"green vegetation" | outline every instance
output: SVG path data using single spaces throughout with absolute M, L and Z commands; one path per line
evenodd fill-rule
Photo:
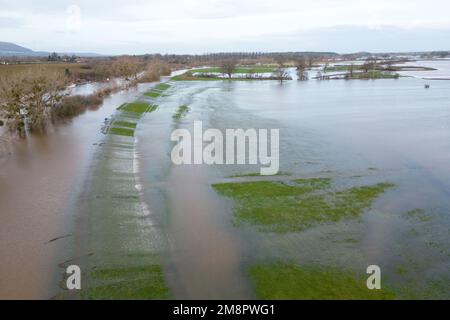
M 392 187 L 392 184 L 382 183 L 370 186 L 354 187 L 346 190 L 333 192 L 330 188 L 331 179 L 326 178 L 317 178 L 313 179 L 299 179 L 288 182 L 266 181 L 222 183 L 214 184 L 213 188 L 220 194 L 235 199 L 234 216 L 236 223 L 249 223 L 260 227 L 262 231 L 283 232 L 289 232 L 300 231 L 324 222 L 335 222 L 345 218 L 356 218 L 365 210 L 369 208 L 374 200 L 388 188 Z
M 190 72 L 186 72 L 186 73 L 176 76 L 172 77 L 171 79 L 175 81 L 221 81 L 225 80 L 230 81 L 248 81 L 253 79 L 241 78 L 243 77 L 233 78 L 223 78 L 212 76 L 207 76 L 209 77 L 203 76 L 195 76 Z
M 160 92 L 150 91 L 152 92 L 145 93 L 144 95 L 152 98 L 156 98 L 160 96 L 161 96 L 162 93 Z
M 117 135 L 128 136 L 134 136 L 134 130 L 125 128 L 113 127 L 108 130 L 108 133 Z
M 231 72 L 234 74 L 248 74 L 248 73 L 252 74 L 257 73 L 270 73 L 274 72 L 277 68 L 260 66 L 256 66 L 254 67 L 238 67 Z M 189 70 L 193 73 L 224 73 L 226 72 L 222 69 L 224 68 L 217 67 L 213 67 L 211 68 L 197 69 Z
M 406 267 L 402 266 L 397 266 L 395 269 L 396 273 L 400 275 L 404 275 L 408 273 L 408 269 Z
M 82 298 L 93 299 L 165 299 L 169 298 L 169 291 L 165 284 L 164 276 L 161 265 L 150 265 L 144 266 L 120 268 L 102 269 L 92 271 L 89 276 L 94 283 L 82 293 Z
M 363 65 L 335 65 L 333 66 L 327 66 L 324 68 L 324 72 L 335 72 L 344 71 L 348 71 L 352 69 L 355 71 L 357 70 L 361 70 L 362 66 Z
M 431 220 L 431 216 L 426 213 L 423 209 L 417 208 L 406 212 L 406 215 L 407 217 L 416 219 L 422 222 L 427 222 Z
M 260 172 L 253 172 L 249 173 L 236 174 L 229 176 L 229 178 L 247 177 L 266 177 L 262 175 L 261 176 Z M 289 172 L 288 172 L 280 171 L 276 174 L 272 176 L 289 176 L 293 174 Z
M 182 105 L 180 106 L 179 106 L 177 111 L 173 116 L 174 119 L 179 120 L 185 116 L 189 111 L 190 110 L 188 106 L 186 105 Z
M 205 72 L 194 75 L 190 70 L 180 75 L 170 78 L 175 81 L 233 81 L 242 81 L 265 80 L 279 80 L 279 77 L 275 76 L 262 77 L 257 73 L 243 72 L 247 75 L 243 77 L 234 77 L 230 78 L 226 77 L 227 78 L 217 76 L 213 74 L 209 74 Z M 290 78 L 286 78 L 286 80 L 290 80 Z
M 401 76 L 397 73 L 386 70 L 374 68 L 375 69 L 369 68 L 365 65 L 336 65 L 332 66 L 328 66 L 324 68 L 324 73 L 337 72 L 344 72 L 348 73 L 343 78 L 349 80 L 354 79 L 396 79 Z
M 144 212 L 139 200 L 139 194 L 136 188 L 136 178 L 133 171 L 135 139 L 120 139 L 116 135 L 132 137 L 139 120 L 146 112 L 154 111 L 159 106 L 140 101 L 127 103 L 119 107 L 107 132 L 111 134 L 105 141 L 105 145 L 101 148 L 101 160 L 96 164 L 93 178 L 90 182 L 92 195 L 86 197 L 84 204 L 89 212 L 89 232 L 82 232 L 81 236 L 77 235 L 79 246 L 96 252 L 85 257 L 81 257 L 79 263 L 85 271 L 83 290 L 78 293 L 82 299 L 165 299 L 170 298 L 169 289 L 166 285 L 164 275 L 159 256 L 164 244 L 159 228 L 142 223 Z M 148 246 L 147 239 L 152 239 L 152 245 Z M 71 297 L 73 293 L 65 292 L 67 294 Z M 116 170 L 119 163 L 121 170 Z
M 378 70 L 370 70 L 372 71 L 364 72 L 357 72 L 347 76 L 346 79 L 395 79 L 399 78 L 399 74 L 395 73 L 391 73 Z
M 279 300 L 284 299 L 292 300 L 297 299 L 306 299 L 310 300 L 321 299 L 331 300 L 338 299 L 360 299 L 364 300 L 373 299 L 379 300 L 383 299 L 394 299 L 395 295 L 390 290 L 383 286 L 381 290 L 368 290 L 366 284 L 366 278 L 356 276 L 353 273 L 331 268 L 325 268 L 301 267 L 292 263 L 274 263 L 270 264 L 261 264 L 251 267 L 249 273 L 255 287 L 256 294 L 259 299 L 275 299 Z
M 118 127 L 122 127 L 131 128 L 135 129 L 137 125 L 137 123 L 124 121 L 114 121 L 113 125 Z
M 157 85 L 154 89 L 155 90 L 165 91 L 166 90 L 170 88 L 171 86 L 169 84 L 163 83 L 161 83 Z
M 151 105 L 146 102 L 134 102 L 132 103 L 127 103 L 122 105 L 117 109 L 119 110 L 127 112 L 135 113 L 140 114 L 153 111 L 155 105 Z
M 163 83 L 161 83 L 156 86 L 149 92 L 148 92 L 143 95 L 153 98 L 157 98 L 161 96 L 163 92 L 171 87 L 169 84 Z

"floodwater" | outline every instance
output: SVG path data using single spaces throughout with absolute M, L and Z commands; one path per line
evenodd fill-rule
M 150 208 L 165 227 L 170 245 L 165 267 L 169 283 L 175 298 L 254 298 L 246 272 L 248 267 L 255 263 L 280 259 L 306 264 L 343 267 L 364 276 L 368 265 L 377 264 L 382 268 L 385 279 L 394 288 L 413 284 L 418 292 L 424 291 L 433 280 L 444 286 L 448 285 L 450 261 L 448 236 L 450 223 L 450 81 L 433 81 L 430 89 L 424 89 L 425 80 L 414 78 L 402 78 L 371 81 L 288 81 L 281 85 L 275 81 L 221 81 L 175 82 L 170 90 L 170 95 L 160 99 L 158 111 L 143 119 L 137 131 L 144 197 Z M 231 174 L 257 172 L 260 166 L 230 165 L 193 165 L 173 166 L 170 161 L 170 133 L 177 128 L 192 129 L 194 120 L 202 120 L 204 128 L 233 128 L 280 128 L 280 170 L 292 173 L 293 177 L 332 177 L 334 189 L 391 181 L 396 187 L 382 195 L 360 219 L 322 225 L 304 231 L 284 234 L 261 232 L 249 226 L 234 226 L 232 222 L 232 202 L 217 195 L 211 187 L 212 183 L 228 181 Z M 425 222 L 408 218 L 407 211 L 421 209 L 431 218 Z M 171 117 L 182 104 L 189 105 L 190 111 L 184 119 L 177 121 Z M 448 290 L 444 289 L 432 297 L 448 297 Z M 407 276 L 398 272 L 399 268 L 407 268 Z
M 400 66 L 419 66 L 432 68 L 437 70 L 417 71 L 401 71 L 400 74 L 402 75 L 421 78 L 426 79 L 435 79 L 450 80 L 450 60 L 446 59 L 442 59 L 438 60 L 422 60 L 407 62 Z
M 142 186 L 142 196 L 157 224 L 164 231 L 169 247 L 162 257 L 168 284 L 174 298 L 256 298 L 246 272 L 251 264 L 280 259 L 306 264 L 343 267 L 364 275 L 368 265 L 377 264 L 382 268 L 383 278 L 395 287 L 414 283 L 421 291 L 432 281 L 448 284 L 449 273 L 450 183 L 450 81 L 432 81 L 430 89 L 424 89 L 425 80 L 418 78 L 401 78 L 396 80 L 356 81 L 285 81 L 282 86 L 276 81 L 208 81 L 174 82 L 166 95 L 158 99 L 159 110 L 145 115 L 136 129 L 139 182 Z M 71 241 L 78 195 L 85 184 L 95 151 L 103 140 L 101 125 L 121 103 L 133 101 L 149 88 L 145 85 L 109 96 L 97 111 L 89 111 L 67 123 L 52 128 L 52 134 L 32 137 L 17 143 L 0 168 L 0 298 L 51 298 L 57 291 L 61 273 L 57 265 L 64 260 L 64 252 Z M 396 184 L 395 188 L 386 192 L 360 219 L 321 225 L 304 231 L 281 234 L 261 232 L 250 226 L 235 226 L 232 222 L 233 203 L 228 199 L 218 196 L 211 187 L 212 183 L 230 181 L 229 175 L 259 171 L 259 166 L 233 165 L 172 165 L 170 158 L 171 147 L 170 134 L 177 128 L 192 128 L 194 120 L 202 120 L 204 128 L 231 128 L 280 129 L 280 170 L 293 173 L 288 179 L 300 177 L 331 177 L 336 189 L 387 181 Z M 431 218 L 424 222 L 411 219 L 404 213 L 414 209 L 421 209 Z M 189 105 L 190 111 L 181 121 L 172 118 L 179 105 Z M 97 88 L 77 88 L 87 94 Z M 397 273 L 399 267 L 408 269 L 407 275 Z M 432 297 L 448 297 L 447 290 Z
M 73 86 L 68 89 L 68 93 L 71 95 L 79 95 L 86 96 L 94 93 L 98 90 L 116 86 L 119 86 L 124 84 L 125 80 L 117 78 L 104 82 L 91 82 Z
M 61 252 L 65 247 L 65 242 L 71 240 L 72 221 L 77 217 L 67 216 L 68 208 L 82 185 L 93 154 L 103 138 L 101 127 L 105 118 L 110 116 L 120 104 L 135 100 L 148 86 L 144 84 L 136 88 L 116 93 L 105 99 L 102 105 L 96 111 L 89 111 L 65 124 L 61 124 L 50 129 L 51 133 L 46 135 L 32 135 L 26 140 L 17 141 L 10 150 L 10 154 L 0 164 L 0 298 L 7 299 L 19 298 L 24 299 L 44 299 L 52 297 L 58 290 L 58 281 L 61 277 L 61 272 L 57 268 Z M 98 89 L 96 84 L 76 87 L 87 95 Z

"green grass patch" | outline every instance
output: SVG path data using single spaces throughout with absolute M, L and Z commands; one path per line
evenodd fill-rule
M 270 73 L 274 72 L 277 68 L 260 66 L 257 66 L 253 67 L 238 67 L 231 72 L 234 74 L 244 74 L 263 73 Z M 214 67 L 210 68 L 197 69 L 189 70 L 193 73 L 224 73 L 224 72 L 223 68 L 217 67 Z
M 148 112 L 150 107 L 151 107 L 148 103 L 144 102 L 134 102 L 132 103 L 127 103 L 122 105 L 117 109 L 119 110 L 127 112 L 142 114 L 143 113 Z
M 348 79 L 395 79 L 399 78 L 399 74 L 395 73 L 391 73 L 378 70 L 372 70 L 367 72 L 363 72 L 353 73 L 353 75 L 348 77 Z
M 113 127 L 108 130 L 109 135 L 110 134 L 126 136 L 130 136 L 130 137 L 134 136 L 134 130 L 132 129 L 124 128 L 114 127 Z
M 158 107 L 158 105 L 150 105 L 148 110 L 147 111 L 148 113 L 156 111 Z
M 160 92 L 151 91 L 149 92 L 144 94 L 144 95 L 152 98 L 156 98 L 160 97 L 162 93 Z
M 189 111 L 190 110 L 188 106 L 186 105 L 182 105 L 180 106 L 179 106 L 176 112 L 173 116 L 174 119 L 179 120 L 185 116 Z
M 124 300 L 129 299 L 165 299 L 169 298 L 169 291 L 165 284 L 164 274 L 160 265 L 149 265 L 147 266 L 142 266 L 123 268 L 100 269 L 92 271 L 89 276 L 93 284 L 81 294 L 83 298 L 92 299 L 120 299 Z
M 393 185 L 386 183 L 381 183 L 371 186 L 355 187 L 341 191 L 334 192 L 330 188 L 331 180 L 327 178 L 316 178 L 312 179 L 297 179 L 289 182 L 265 181 L 226 183 L 213 184 L 213 188 L 220 194 L 231 198 L 235 201 L 234 212 L 234 221 L 238 224 L 246 223 L 258 226 L 262 231 L 283 232 L 289 232 L 300 231 L 324 222 L 336 222 L 345 218 L 356 218 L 365 210 L 369 208 L 377 197 Z
M 137 125 L 137 123 L 124 121 L 114 121 L 113 126 L 119 127 L 123 127 L 135 129 Z
M 229 176 L 229 178 L 247 177 L 266 177 L 262 175 L 261 176 L 260 172 L 253 172 L 249 173 L 236 174 Z M 293 174 L 289 172 L 288 172 L 280 171 L 276 174 L 271 176 L 289 176 Z
M 236 77 L 231 78 L 225 77 L 227 78 L 221 77 L 207 76 L 193 75 L 189 72 L 188 72 L 181 75 L 175 76 L 171 78 L 173 81 L 259 81 L 270 80 L 274 80 L 273 78 L 267 77 L 256 78 Z
M 301 267 L 292 263 L 273 263 L 271 264 L 259 264 L 251 267 L 249 271 L 251 279 L 254 285 L 256 294 L 259 299 L 290 300 L 340 300 L 347 299 L 378 300 L 395 299 L 395 294 L 383 286 L 381 290 L 369 290 L 366 285 L 366 278 L 357 276 L 352 273 L 332 268 L 306 267 Z
M 153 90 L 157 90 L 164 91 L 170 88 L 171 86 L 169 84 L 163 83 L 158 84 L 156 87 L 155 86 Z
M 163 92 L 171 87 L 169 84 L 163 83 L 161 83 L 156 86 L 150 91 L 144 94 L 146 96 L 153 98 L 157 98 L 161 96 L 162 96 Z
M 324 68 L 324 72 L 332 72 L 345 71 L 349 71 L 352 67 L 349 65 L 335 65 L 333 66 L 328 66 Z M 353 70 L 359 70 L 360 68 L 360 66 L 358 65 L 353 65 Z

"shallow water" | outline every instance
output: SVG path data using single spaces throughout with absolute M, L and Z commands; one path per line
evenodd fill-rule
M 171 247 L 166 258 L 166 269 L 171 287 L 176 297 L 193 298 L 209 298 L 209 292 L 215 292 L 214 298 L 228 298 L 233 291 L 237 297 L 253 298 L 246 274 L 247 267 L 251 264 L 274 259 L 286 259 L 305 264 L 336 266 L 353 270 L 364 276 L 367 265 L 376 264 L 381 266 L 388 282 L 394 287 L 412 283 L 421 291 L 432 280 L 448 279 L 450 267 L 448 233 L 450 225 L 450 81 L 434 81 L 430 90 L 423 89 L 424 79 L 402 78 L 397 80 L 355 81 L 328 81 L 286 82 L 282 85 L 275 81 L 231 82 L 210 81 L 200 82 L 175 82 L 168 97 L 161 98 L 159 110 L 140 125 L 138 132 L 145 200 L 165 225 Z M 213 182 L 230 181 L 230 174 L 256 172 L 260 166 L 210 166 L 202 165 L 174 167 L 170 162 L 170 132 L 176 128 L 192 128 L 193 120 L 202 120 L 204 128 L 280 128 L 280 170 L 291 172 L 294 177 L 333 177 L 333 188 L 339 189 L 355 185 L 364 185 L 386 181 L 396 184 L 396 188 L 388 191 L 375 202 L 374 206 L 358 219 L 323 225 L 302 232 L 282 234 L 262 233 L 249 226 L 237 227 L 232 225 L 232 202 L 216 195 L 210 186 Z M 432 218 L 426 222 L 406 218 L 406 211 L 421 208 Z M 177 107 L 185 103 L 192 109 L 182 121 L 171 119 Z M 408 268 L 408 275 L 398 275 L 399 265 Z M 434 297 L 447 294 L 440 291 Z
M 71 238 L 71 221 L 76 218 L 67 214 L 86 177 L 86 171 L 99 142 L 104 138 L 100 130 L 104 119 L 110 116 L 115 109 L 123 103 L 135 100 L 149 86 L 144 84 L 137 88 L 116 93 L 105 99 L 102 105 L 96 111 L 88 111 L 82 115 L 50 129 L 50 133 L 45 135 L 31 135 L 28 139 L 17 141 L 10 150 L 11 154 L 0 163 L 0 257 L 0 298 L 49 298 L 57 292 L 61 273 L 57 268 L 61 250 Z M 67 236 L 57 241 L 49 241 L 60 236 Z
M 255 298 L 247 276 L 248 265 L 280 258 L 304 264 L 334 266 L 351 269 L 363 275 L 368 264 L 380 264 L 387 281 L 395 287 L 411 283 L 421 289 L 433 280 L 440 282 L 449 278 L 450 176 L 450 81 L 434 81 L 430 89 L 424 90 L 425 79 L 402 78 L 397 80 L 356 81 L 287 81 L 281 85 L 275 81 L 216 81 L 174 82 L 166 95 L 158 98 L 159 109 L 143 117 L 136 130 L 138 165 L 143 197 L 153 218 L 151 222 L 167 236 L 168 249 L 162 256 L 167 280 L 174 298 Z M 60 273 L 56 265 L 65 259 L 62 253 L 71 241 L 72 220 L 77 219 L 77 207 L 83 199 L 77 198 L 91 177 L 87 176 L 96 150 L 103 139 L 100 129 L 103 122 L 121 103 L 133 101 L 149 88 L 147 84 L 134 89 L 117 93 L 106 99 L 99 110 L 87 112 L 68 123 L 55 127 L 51 135 L 33 137 L 16 145 L 12 153 L 0 167 L 0 255 L 5 258 L 0 261 L 0 298 L 49 298 L 56 292 Z M 193 120 L 202 120 L 204 128 L 280 128 L 280 170 L 292 173 L 291 177 L 279 177 L 275 179 L 289 179 L 299 177 L 332 177 L 335 189 L 387 181 L 398 185 L 377 200 L 372 208 L 358 219 L 322 225 L 304 231 L 281 234 L 261 232 L 250 226 L 234 226 L 232 220 L 233 202 L 214 193 L 211 183 L 226 181 L 244 181 L 248 178 L 230 179 L 229 175 L 259 171 L 259 166 L 172 166 L 170 159 L 171 144 L 170 135 L 175 128 L 192 128 Z M 431 219 L 425 222 L 407 218 L 405 212 L 421 208 Z M 188 104 L 191 112 L 178 122 L 172 118 L 179 105 Z M 398 275 L 398 266 L 407 268 L 407 275 Z M 68 236 L 53 242 L 48 241 L 60 236 Z M 441 290 L 435 297 L 447 297 Z
M 412 62 L 407 62 L 401 65 L 408 66 L 420 66 L 433 68 L 437 70 L 419 71 L 401 71 L 400 74 L 402 75 L 415 77 L 419 78 L 430 79 L 450 79 L 450 60 L 446 60 L 420 60 Z

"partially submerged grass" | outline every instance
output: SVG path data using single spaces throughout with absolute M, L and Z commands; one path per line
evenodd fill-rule
M 144 94 L 144 95 L 152 98 L 156 98 L 160 96 L 161 96 L 162 93 L 160 92 L 151 91 L 149 92 Z
M 266 73 L 270 73 L 275 72 L 276 68 L 270 67 L 258 66 L 254 66 L 256 67 L 239 67 L 233 70 L 232 74 L 237 74 Z M 214 67 L 210 68 L 197 69 L 189 70 L 193 73 L 224 73 L 224 72 L 223 68 L 217 67 Z
M 114 121 L 113 126 L 119 127 L 123 127 L 135 129 L 137 125 L 137 123 L 125 121 Z
M 432 219 L 430 215 L 425 212 L 425 210 L 418 208 L 417 208 L 406 212 L 405 216 L 406 215 L 409 218 L 413 218 L 418 220 L 421 222 L 428 222 Z
M 331 180 L 327 178 L 317 178 L 313 179 L 297 179 L 289 182 L 265 181 L 214 184 L 213 188 L 220 194 L 235 199 L 234 219 L 237 224 L 248 223 L 260 227 L 262 231 L 285 232 L 300 231 L 324 222 L 336 222 L 345 218 L 356 218 L 365 210 L 369 208 L 377 197 L 393 185 L 386 183 L 381 183 L 370 186 L 355 187 L 341 191 L 335 192 L 329 189 Z
M 134 130 L 132 129 L 116 127 L 113 127 L 108 130 L 108 133 L 118 135 L 126 136 L 130 136 L 130 137 L 134 136 Z
M 182 105 L 178 107 L 177 111 L 173 116 L 174 119 L 179 120 L 185 116 L 189 111 L 190 110 L 188 106 L 186 105 Z
M 371 70 L 367 72 L 361 72 L 353 73 L 353 75 L 348 77 L 348 79 L 398 79 L 400 75 L 396 73 L 392 73 L 378 70 Z
M 153 98 L 157 98 L 161 96 L 163 92 L 171 87 L 169 84 L 163 83 L 161 83 L 156 86 L 149 92 L 148 92 L 143 95 Z
M 273 80 L 277 80 L 279 79 L 273 76 L 265 77 L 252 76 L 254 77 L 231 77 L 233 78 L 215 76 L 213 75 L 209 75 L 205 73 L 197 75 L 193 75 L 190 71 L 185 73 L 171 78 L 174 81 L 254 81 Z M 288 79 L 287 78 L 284 80 L 291 80 L 290 78 Z M 257 74 L 252 74 L 255 75 Z
M 169 84 L 163 83 L 161 83 L 157 85 L 154 89 L 155 90 L 165 91 L 166 90 L 170 88 L 171 86 Z
M 266 177 L 262 175 L 261 176 L 260 172 L 252 172 L 248 173 L 236 174 L 229 176 L 229 178 L 248 177 Z M 292 175 L 292 173 L 283 171 L 280 171 L 276 174 L 272 176 L 288 176 Z
M 118 110 L 140 114 L 147 112 L 149 112 L 152 106 L 153 105 L 149 105 L 149 103 L 145 102 L 134 102 L 132 103 L 128 103 L 121 105 L 118 109 Z
M 142 266 L 118 268 L 100 269 L 92 271 L 89 275 L 93 284 L 82 293 L 82 297 L 89 299 L 165 299 L 169 298 L 169 291 L 165 284 L 163 271 L 161 265 L 148 265 Z
M 308 267 L 302 267 L 292 263 L 272 263 L 270 264 L 259 264 L 251 267 L 249 271 L 251 279 L 254 285 L 256 294 L 259 299 L 277 299 L 275 300 L 287 299 L 291 300 L 298 299 L 316 300 L 317 299 L 333 300 L 340 299 L 361 299 L 365 300 L 372 299 L 379 300 L 394 299 L 395 295 L 388 289 L 384 287 L 379 290 L 369 290 L 366 285 L 366 278 L 357 276 L 352 273 L 332 268 Z

